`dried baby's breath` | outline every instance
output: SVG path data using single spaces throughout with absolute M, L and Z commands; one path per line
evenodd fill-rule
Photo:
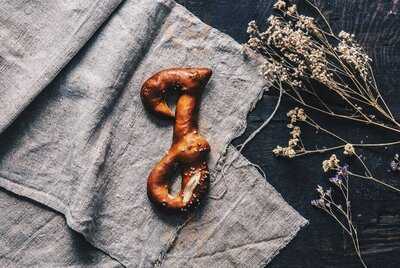
M 292 158 L 296 155 L 296 153 L 292 146 L 288 145 L 290 146 L 284 147 L 278 146 L 274 149 L 273 150 L 274 155 L 277 156 L 281 156 L 285 157 Z
M 273 8 L 281 10 L 285 9 L 286 5 L 286 2 L 282 0 L 278 0 L 273 6 Z
M 350 176 L 372 181 L 400 193 L 400 189 L 388 184 L 374 176 L 368 167 L 365 159 L 359 155 L 359 151 L 366 148 L 375 148 L 386 147 L 400 144 L 400 140 L 370 144 L 351 141 L 324 127 L 305 112 L 304 108 L 338 119 L 376 127 L 390 131 L 395 134 L 400 134 L 400 124 L 392 113 L 382 96 L 378 88 L 371 65 L 372 60 L 368 55 L 366 51 L 357 41 L 355 35 L 344 31 L 334 33 L 325 16 L 310 0 L 306 0 L 310 8 L 318 14 L 316 18 L 300 14 L 296 6 L 287 1 L 277 0 L 273 6 L 276 12 L 268 18 L 265 31 L 261 31 L 254 21 L 250 22 L 248 27 L 249 39 L 246 46 L 264 56 L 265 60 L 260 69 L 263 76 L 272 84 L 272 88 L 277 89 L 302 106 L 289 110 L 287 114 L 288 120 L 287 126 L 290 130 L 287 145 L 274 147 L 273 152 L 275 156 L 293 158 L 316 153 L 338 152 L 322 162 L 322 170 L 328 174 L 335 173 L 329 180 L 345 197 L 345 206 L 335 202 L 330 189 L 324 190 L 322 186 L 316 187 L 320 198 L 312 201 L 313 205 L 323 210 L 333 217 L 351 237 L 354 247 L 362 265 L 366 267 L 362 258 L 356 229 L 352 221 L 349 197 L 348 180 Z M 338 143 L 333 145 L 310 149 L 301 140 L 313 139 L 302 134 L 302 127 L 311 127 L 318 133 L 328 136 Z M 339 157 L 341 153 L 345 156 L 351 156 L 359 162 L 364 169 L 362 174 L 350 172 L 347 165 L 342 166 Z M 389 164 L 392 170 L 400 170 L 400 161 L 398 156 Z M 339 220 L 336 213 L 342 213 L 345 221 Z
M 344 151 L 343 154 L 348 155 L 350 156 L 355 154 L 355 150 L 352 144 L 347 143 L 344 147 Z
M 339 166 L 340 161 L 336 156 L 335 154 L 332 154 L 329 159 L 323 161 L 322 163 L 322 167 L 324 171 L 324 172 L 328 172 L 328 171 L 337 169 Z
M 255 21 L 251 21 L 248 27 L 249 39 L 246 46 L 264 55 L 266 60 L 261 67 L 262 73 L 267 80 L 273 83 L 274 87 L 284 90 L 285 94 L 302 105 L 328 115 L 376 126 L 400 133 L 400 126 L 383 99 L 376 84 L 371 65 L 372 60 L 356 40 L 354 35 L 343 31 L 336 35 L 331 29 L 321 11 L 311 4 L 321 16 L 322 26 L 315 18 L 298 13 L 296 5 L 291 5 L 286 1 L 280 0 L 273 5 L 280 13 L 272 15 L 267 19 L 267 26 L 265 32 L 259 29 Z M 326 101 L 324 91 L 316 92 L 312 86 L 315 81 L 326 91 L 340 99 L 346 109 L 337 110 Z M 349 111 L 347 114 L 342 111 Z
M 287 1 L 279 0 L 273 5 L 279 12 L 270 16 L 267 20 L 267 26 L 265 31 L 261 31 L 253 20 L 248 26 L 249 40 L 246 45 L 264 56 L 265 61 L 261 66 L 261 71 L 265 78 L 271 82 L 273 86 L 283 92 L 292 99 L 305 107 L 342 120 L 348 120 L 385 129 L 400 135 L 400 126 L 382 97 L 377 87 L 370 64 L 372 60 L 358 43 L 354 35 L 343 31 L 336 35 L 332 30 L 327 20 L 316 6 L 306 0 L 310 5 L 321 16 L 322 26 L 315 18 L 298 13 L 297 6 L 291 4 Z M 355 156 L 365 169 L 366 177 L 395 191 L 400 192 L 398 188 L 387 184 L 374 177 L 364 161 L 356 152 L 356 148 L 380 147 L 400 144 L 400 140 L 373 144 L 359 144 L 350 142 L 331 131 L 323 127 L 305 113 L 304 108 L 296 107 L 287 113 L 288 121 L 287 127 L 291 129 L 290 136 L 287 146 L 277 146 L 273 151 L 274 155 L 284 157 L 292 158 L 314 153 L 322 153 L 342 149 L 343 154 L 347 156 Z M 301 137 L 300 124 L 304 124 L 332 137 L 338 141 L 337 145 L 320 149 L 311 150 L 305 147 Z M 331 105 L 325 98 L 325 91 L 335 95 L 342 101 L 341 105 Z M 325 162 L 324 171 L 332 169 L 331 162 Z M 315 91 L 314 82 L 320 86 L 320 90 Z M 346 115 L 343 111 L 350 111 Z M 340 111 L 336 110 L 340 106 Z
M 289 120 L 288 128 L 293 128 L 294 126 L 293 124 L 297 123 L 299 121 L 305 121 L 307 118 L 306 113 L 305 115 L 304 109 L 297 107 L 295 107 L 295 108 L 291 110 L 287 113 L 287 118 L 288 116 Z
M 338 36 L 340 38 L 340 42 L 336 48 L 340 58 L 357 70 L 364 80 L 369 81 L 369 64 L 372 60 L 365 52 L 363 48 L 356 42 L 353 35 L 343 31 L 341 31 Z
M 293 138 L 299 138 L 301 134 L 301 130 L 299 126 L 294 126 L 292 131 L 289 133 L 291 134 Z

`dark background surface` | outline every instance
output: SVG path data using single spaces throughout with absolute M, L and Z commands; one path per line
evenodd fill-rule
M 292 206 L 310 221 L 310 225 L 303 229 L 295 239 L 272 261 L 268 267 L 362 267 L 355 256 L 350 240 L 329 216 L 310 206 L 310 201 L 316 197 L 315 188 L 317 184 L 328 186 L 327 179 L 321 169 L 321 161 L 329 157 L 329 154 L 311 156 L 289 160 L 274 158 L 271 151 L 277 145 L 287 145 L 288 132 L 285 113 L 295 105 L 285 99 L 272 123 L 266 127 L 244 151 L 244 155 L 253 162 L 261 166 L 266 173 L 268 182 L 272 184 Z M 400 116 L 400 0 L 327 0 L 317 3 L 323 9 L 335 31 L 344 30 L 354 34 L 367 49 L 369 54 L 373 59 L 377 81 L 385 98 L 399 120 Z M 359 231 L 361 247 L 365 260 L 369 267 L 400 267 L 400 195 L 368 181 L 351 179 L 351 194 L 353 217 Z M 248 21 L 255 19 L 260 24 L 264 23 L 272 10 L 273 0 L 177 0 L 206 23 L 228 34 L 242 44 L 247 40 L 246 30 Z M 374 142 L 395 140 L 399 138 L 373 128 L 363 127 L 315 115 L 324 127 L 334 130 L 355 143 L 362 142 Z M 389 164 L 395 153 L 400 151 L 400 146 L 384 149 L 362 151 L 374 175 L 400 188 L 400 175 L 389 171 Z M 276 97 L 265 95 L 248 118 L 248 128 L 245 134 L 233 143 L 238 144 L 264 121 L 275 105 Z M 304 133 L 304 138 L 310 147 L 328 145 L 331 140 L 310 130 Z M 357 168 L 355 163 L 351 167 Z M 347 161 L 352 164 L 352 160 Z

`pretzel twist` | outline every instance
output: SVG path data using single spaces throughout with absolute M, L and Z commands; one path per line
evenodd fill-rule
M 205 68 L 176 68 L 161 71 L 145 81 L 141 89 L 141 96 L 142 102 L 149 112 L 162 117 L 174 120 L 174 128 L 172 145 L 165 155 L 153 168 L 147 180 L 147 193 L 150 200 L 155 204 L 166 209 L 178 211 L 185 211 L 199 203 L 200 199 L 207 189 L 209 180 L 208 173 L 207 158 L 210 151 L 210 147 L 206 139 L 199 134 L 197 120 L 200 98 L 206 84 L 211 76 L 212 70 Z M 180 169 L 182 178 L 181 188 L 179 192 L 176 196 L 171 196 L 169 182 L 177 165 Z M 180 95 L 177 101 L 175 113 L 169 108 L 165 100 L 167 93 L 172 90 L 178 90 Z

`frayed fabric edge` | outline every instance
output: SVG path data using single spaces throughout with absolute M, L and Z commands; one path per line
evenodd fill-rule
M 309 224 L 309 221 L 302 217 L 302 221 L 298 225 L 294 225 L 295 227 L 288 236 L 285 237 L 285 239 L 283 239 L 283 243 L 273 252 L 273 254 L 266 259 L 260 263 L 258 267 L 264 267 L 272 261 L 272 259 L 278 255 L 282 249 L 284 249 L 295 237 L 301 229 Z

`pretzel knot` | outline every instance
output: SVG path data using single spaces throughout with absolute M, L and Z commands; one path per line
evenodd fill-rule
M 210 151 L 210 147 L 206 139 L 199 134 L 197 120 L 200 98 L 205 87 L 212 74 L 212 70 L 205 68 L 176 68 L 161 71 L 145 81 L 141 89 L 141 96 L 142 102 L 148 111 L 158 116 L 174 120 L 173 140 L 170 148 L 165 155 L 153 168 L 147 180 L 147 191 L 149 199 L 155 204 L 166 209 L 178 211 L 185 211 L 193 207 L 199 203 L 200 199 L 207 189 L 209 180 L 209 175 L 207 163 L 207 158 Z M 182 178 L 181 188 L 178 194 L 174 196 L 170 194 L 170 183 L 176 167 L 179 167 Z M 179 94 L 176 106 L 175 113 L 168 107 L 165 99 L 168 92 L 173 90 L 177 90 Z

